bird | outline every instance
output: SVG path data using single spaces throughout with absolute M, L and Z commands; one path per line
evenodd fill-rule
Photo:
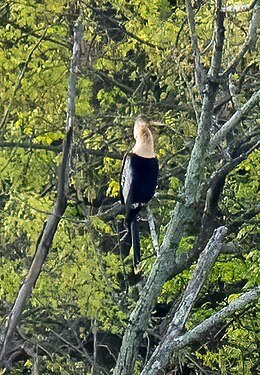
M 150 127 L 152 126 L 153 122 L 143 115 L 138 115 L 135 121 L 134 128 L 134 135 L 135 143 L 131 151 L 127 152 L 123 160 L 120 176 L 120 198 L 121 202 L 125 207 L 125 226 L 130 234 L 134 255 L 133 262 L 135 267 L 137 267 L 141 260 L 140 242 L 137 216 L 140 211 L 152 198 L 156 190 L 159 166 L 158 168 L 158 160 L 155 153 L 153 136 Z

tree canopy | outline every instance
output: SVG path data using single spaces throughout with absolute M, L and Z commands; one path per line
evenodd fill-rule
M 259 243 L 257 235 L 259 231 L 259 43 L 258 39 L 259 1 L 211 0 L 206 2 L 186 0 L 89 0 L 79 1 L 3 0 L 0 5 L 0 58 L 1 80 L 0 115 L 0 365 L 0 374 L 150 374 L 259 374 Z M 127 240 L 123 241 L 123 208 L 119 202 L 119 178 L 123 154 L 133 146 L 133 126 L 135 118 L 141 112 L 159 123 L 153 130 L 160 168 L 157 193 L 140 218 L 142 259 L 140 274 L 133 273 L 130 246 Z

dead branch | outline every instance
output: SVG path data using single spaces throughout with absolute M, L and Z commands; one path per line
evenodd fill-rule
M 167 279 L 173 272 L 176 268 L 176 253 L 181 239 L 184 234 L 187 227 L 194 219 L 196 215 L 196 208 L 200 199 L 199 194 L 202 173 L 204 169 L 205 157 L 208 147 L 210 135 L 209 133 L 212 122 L 212 118 L 215 100 L 218 87 L 216 83 L 220 68 L 222 53 L 224 33 L 223 23 L 224 18 L 221 12 L 222 0 L 216 0 L 216 12 L 214 34 L 215 35 L 212 61 L 206 86 L 205 95 L 203 96 L 202 111 L 198 128 L 197 135 L 188 167 L 184 187 L 183 195 L 185 203 L 178 202 L 173 211 L 161 248 L 160 252 L 153 265 L 149 276 L 134 310 L 132 312 L 129 319 L 129 323 L 125 331 L 121 348 L 114 373 L 116 375 L 130 375 L 133 371 L 138 345 L 147 326 L 149 317 L 164 284 Z
M 216 147 L 225 137 L 230 130 L 231 130 L 241 121 L 243 117 L 247 115 L 254 105 L 255 104 L 259 101 L 260 95 L 260 90 L 256 91 L 247 102 L 233 114 L 231 118 L 227 121 L 215 135 L 213 139 L 211 140 L 210 144 L 210 148 L 212 149 Z
M 248 34 L 246 39 L 240 50 L 233 60 L 223 73 L 219 76 L 222 78 L 228 77 L 229 74 L 235 72 L 235 70 L 241 60 L 248 50 L 256 43 L 257 39 L 257 32 L 259 21 L 259 16 L 260 12 L 259 8 L 260 0 L 258 0 L 254 2 L 254 3 L 252 16 L 248 31 Z
M 205 78 L 206 75 L 200 60 L 201 53 L 199 47 L 198 42 L 198 38 L 196 30 L 195 21 L 195 14 L 190 0 L 185 0 L 186 8 L 187 11 L 189 28 L 190 32 L 191 44 L 195 60 L 195 73 L 200 94 L 201 93 L 202 94 L 204 90 L 204 86 Z
M 236 312 L 243 309 L 250 303 L 255 301 L 259 298 L 260 294 L 260 286 L 259 286 L 250 290 L 234 300 L 227 306 L 222 309 L 207 319 L 206 319 L 200 324 L 181 336 L 175 337 L 169 337 L 163 349 L 168 353 L 178 352 L 180 350 L 196 341 L 201 341 L 203 336 L 208 332 L 210 332 L 211 328 L 217 325 L 227 319 L 231 316 Z M 148 375 L 157 375 L 161 374 L 161 365 L 160 360 L 154 361 L 154 363 Z M 145 367 L 141 375 L 148 374 Z
M 70 167 L 74 125 L 77 72 L 79 67 L 80 47 L 83 31 L 82 24 L 78 23 L 75 28 L 73 51 L 70 69 L 70 76 L 68 90 L 68 107 L 66 129 L 66 134 L 63 145 L 62 159 L 59 174 L 58 181 L 57 198 L 53 209 L 53 213 L 48 219 L 39 237 L 33 260 L 27 275 L 20 289 L 8 318 L 5 336 L 0 355 L 0 366 L 4 368 L 10 365 L 7 357 L 14 331 L 23 311 L 25 305 L 31 295 L 33 286 L 34 286 L 40 274 L 44 262 L 50 248 L 60 220 L 67 206 L 67 197 L 69 170 Z
M 163 370 L 167 364 L 171 355 L 171 351 L 169 349 L 169 343 L 177 337 L 183 329 L 188 317 L 197 297 L 199 292 L 205 281 L 209 271 L 214 263 L 215 260 L 221 251 L 223 238 L 227 232 L 227 227 L 221 227 L 216 229 L 199 258 L 196 268 L 193 273 L 187 287 L 177 308 L 173 318 L 162 340 L 154 352 L 141 374 L 146 375 L 157 374 L 156 369 Z
M 7 142 L 1 142 L 0 140 L 0 148 L 11 148 L 9 149 L 18 148 L 27 149 L 48 151 L 58 153 L 62 152 L 63 148 L 62 145 L 54 146 L 41 144 L 31 143 L 23 142 L 25 143 Z M 121 159 L 121 155 L 118 153 L 100 150 L 101 149 L 94 149 L 84 148 L 83 152 L 87 155 L 91 155 L 104 157 L 108 157 L 114 159 Z

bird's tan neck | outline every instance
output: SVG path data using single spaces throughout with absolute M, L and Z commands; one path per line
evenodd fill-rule
M 132 152 L 139 156 L 147 158 L 151 158 L 155 157 L 154 147 L 152 138 L 151 141 L 152 142 L 143 142 L 142 140 L 138 139 L 137 138 L 135 146 L 133 147 Z
M 134 132 L 134 137 L 136 141 L 136 142 L 132 150 L 132 152 L 139 156 L 146 158 L 151 158 L 155 157 L 154 146 L 153 137 L 151 132 L 146 122 L 140 122 L 140 121 L 135 123 Z

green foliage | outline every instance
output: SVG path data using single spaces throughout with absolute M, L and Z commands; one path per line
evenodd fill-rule
M 17 271 L 20 267 L 19 268 L 20 265 L 18 260 L 15 261 L 5 260 L 4 257 L 1 257 L 1 262 L 0 277 L 1 281 L 0 292 L 0 299 L 2 300 L 4 299 L 9 302 L 12 302 L 16 295 L 16 292 L 19 286 L 21 280 L 21 276 Z
M 160 163 L 159 194 L 150 204 L 156 219 L 159 241 L 163 240 L 171 212 L 179 198 L 191 150 L 198 129 L 193 104 L 197 107 L 198 115 L 201 104 L 194 77 L 194 66 L 184 5 L 182 1 L 152 0 L 138 1 L 106 0 L 98 2 L 81 2 L 85 28 L 81 64 L 77 83 L 76 124 L 70 179 L 68 206 L 55 235 L 52 246 L 23 315 L 19 328 L 33 348 L 39 346 L 39 373 L 44 374 L 88 374 L 92 369 L 87 359 L 55 336 L 54 332 L 74 345 L 78 345 L 70 327 L 74 327 L 82 343 L 92 355 L 93 321 L 98 332 L 122 335 L 131 310 L 135 304 L 137 289 L 131 278 L 132 268 L 118 242 L 122 213 L 110 220 L 102 220 L 98 214 L 118 200 L 121 160 L 123 155 L 133 144 L 132 125 L 134 116 L 142 111 L 165 125 L 154 128 L 155 144 Z M 68 68 L 71 55 L 72 25 L 75 18 L 74 2 L 56 1 L 2 1 L 0 8 L 0 80 L 1 88 L 0 111 L 0 281 L 1 322 L 7 315 L 30 265 L 46 218 L 51 214 L 56 196 L 58 169 L 61 158 L 60 149 L 66 121 Z M 224 221 L 231 228 L 228 240 L 236 244 L 240 254 L 222 254 L 216 262 L 192 312 L 186 328 L 192 328 L 231 300 L 242 291 L 259 283 L 259 255 L 256 236 L 259 230 L 256 213 L 259 208 L 259 151 L 255 151 L 227 177 L 219 206 Z M 249 373 L 257 359 L 257 309 L 253 308 L 229 322 L 218 342 L 219 347 L 213 348 L 210 341 L 194 353 L 201 364 L 222 373 Z M 229 43 L 225 44 L 223 62 L 226 67 L 239 49 L 247 30 L 248 18 L 247 12 L 236 15 L 228 14 L 225 23 Z M 257 85 L 257 52 L 253 49 L 241 63 L 232 79 L 241 89 L 236 97 L 243 104 Z M 212 16 L 212 1 L 199 3 L 196 14 L 199 47 L 203 50 L 202 63 L 207 68 L 211 60 Z M 193 265 L 165 283 L 158 302 L 172 304 L 178 300 L 187 285 L 194 266 Z M 154 260 L 154 250 L 145 224 L 141 237 L 143 260 L 143 277 L 147 277 Z M 180 242 L 178 255 L 183 255 L 194 247 L 199 229 L 190 228 Z M 244 119 L 231 135 L 236 142 L 244 135 L 253 135 L 256 128 L 252 120 Z M 14 363 L 13 374 L 22 374 L 24 366 L 31 373 L 35 364 L 33 357 L 22 363 Z M 216 162 L 213 156 L 203 178 L 206 185 L 208 175 L 224 161 L 222 154 Z M 217 303 L 212 300 L 219 292 L 223 293 Z M 232 115 L 233 109 L 227 107 L 224 115 Z M 198 222 L 202 215 L 204 202 L 201 202 L 202 212 L 198 212 Z M 140 372 L 141 361 L 136 364 L 136 373 Z M 46 351 L 42 354 L 40 348 L 46 346 Z
M 258 321 L 254 319 L 259 315 L 259 309 L 258 312 L 254 308 L 253 313 L 247 313 L 242 316 L 236 318 L 229 323 L 225 334 L 221 340 L 223 345 L 214 348 L 207 346 L 196 352 L 196 357 L 201 360 L 203 364 L 212 370 L 219 370 L 224 374 L 235 373 L 252 374 L 257 365 L 259 357 L 257 346 L 258 339 L 256 333 L 257 328 L 254 324 Z M 243 319 L 243 323 L 241 326 L 241 319 Z
M 173 279 L 165 283 L 160 297 L 159 300 L 161 302 L 165 302 L 169 303 L 172 301 L 176 301 L 176 300 L 180 294 L 184 291 L 185 285 L 186 287 L 190 277 L 190 272 L 185 270 L 184 272 Z

